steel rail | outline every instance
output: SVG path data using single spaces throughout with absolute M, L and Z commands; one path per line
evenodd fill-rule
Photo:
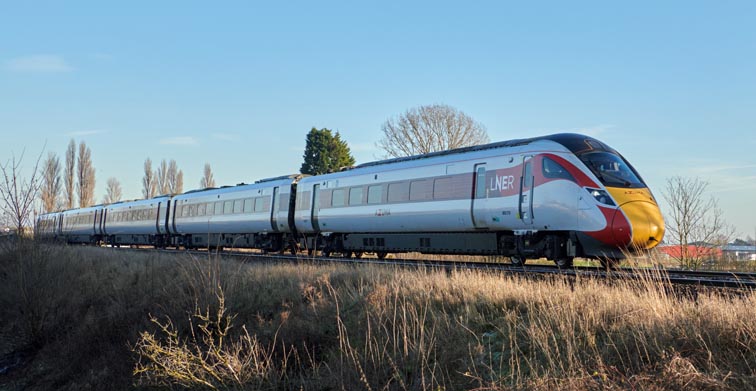
M 531 265 L 517 266 L 506 263 L 495 263 L 485 262 L 424 260 L 393 258 L 362 258 L 309 256 L 300 254 L 294 255 L 284 255 L 277 253 L 256 253 L 231 250 L 216 251 L 198 250 L 178 250 L 143 248 L 131 248 L 126 250 L 155 251 L 174 254 L 215 255 L 242 258 L 268 263 L 279 262 L 300 263 L 381 265 L 398 267 L 425 268 L 448 270 L 477 270 L 527 275 L 557 275 L 575 278 L 579 276 L 586 277 L 622 280 L 639 280 L 643 279 L 680 285 L 748 290 L 756 290 L 756 273 L 746 272 L 696 271 L 661 268 L 635 268 L 627 267 L 607 269 L 599 266 L 584 266 L 565 268 L 560 268 L 555 265 Z

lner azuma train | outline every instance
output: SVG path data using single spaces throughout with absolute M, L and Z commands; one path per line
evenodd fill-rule
M 278 251 L 318 251 L 353 256 L 374 252 L 381 258 L 390 253 L 416 252 L 434 254 L 500 255 L 510 257 L 513 264 L 522 264 L 528 259 L 547 257 L 561 266 L 569 266 L 575 257 L 597 258 L 608 261 L 624 258 L 624 254 L 651 249 L 662 240 L 665 228 L 657 202 L 638 173 L 619 152 L 591 137 L 575 134 L 557 134 L 547 136 L 501 142 L 416 156 L 367 163 L 329 174 L 312 176 L 290 175 L 235 186 L 192 191 L 182 194 L 64 211 L 40 216 L 37 225 L 40 237 L 63 240 L 69 243 L 198 247 L 239 247 Z

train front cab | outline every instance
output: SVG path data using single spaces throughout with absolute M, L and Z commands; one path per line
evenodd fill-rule
M 605 220 L 605 228 L 597 231 L 579 231 L 578 236 L 584 256 L 617 260 L 624 258 L 627 252 L 634 253 L 652 249 L 660 243 L 665 231 L 663 218 L 659 207 L 651 191 L 634 168 L 618 153 L 604 144 L 593 139 L 584 137 L 585 149 L 576 153 L 578 157 L 601 183 L 584 187 L 585 191 L 593 197 Z

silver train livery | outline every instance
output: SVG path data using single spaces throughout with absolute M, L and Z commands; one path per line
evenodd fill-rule
M 277 251 L 338 253 L 349 257 L 375 252 L 380 258 L 392 253 L 416 252 L 434 254 L 502 255 L 510 258 L 513 264 L 522 264 L 528 259 L 547 257 L 561 266 L 570 266 L 574 257 L 596 258 L 607 261 L 622 259 L 626 253 L 651 249 L 661 242 L 665 229 L 660 209 L 650 190 L 630 163 L 614 149 L 591 137 L 575 134 L 557 134 L 535 138 L 514 140 L 415 156 L 368 163 L 327 174 L 314 176 L 290 175 L 235 186 L 198 190 L 180 194 L 51 213 L 40 216 L 36 224 L 40 237 L 75 243 L 122 245 L 140 245 L 213 248 L 240 247 Z

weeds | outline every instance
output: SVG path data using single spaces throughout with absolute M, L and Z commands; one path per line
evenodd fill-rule
M 637 281 L 606 281 L 582 278 L 537 280 L 467 271 L 408 270 L 366 266 L 248 265 L 215 257 L 157 256 L 88 248 L 34 247 L 0 255 L 1 330 L 7 334 L 37 335 L 33 361 L 14 371 L 16 389 L 99 389 L 156 388 L 405 390 L 616 389 L 746 389 L 756 387 L 756 295 L 752 292 L 739 296 L 703 291 L 693 298 L 674 294 L 670 286 L 649 276 Z

